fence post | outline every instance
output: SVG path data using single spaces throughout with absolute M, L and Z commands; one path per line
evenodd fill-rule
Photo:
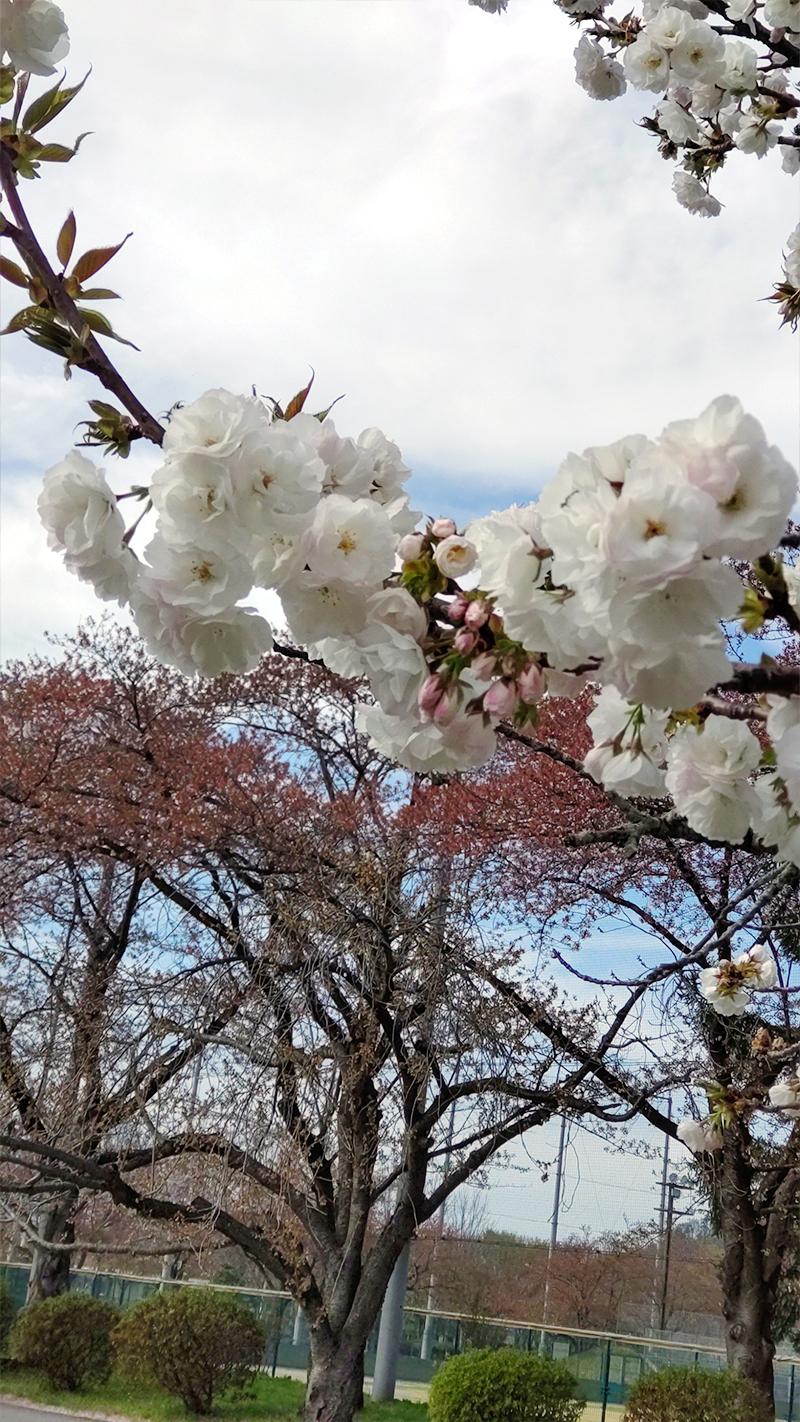
M 795 1365 L 793 1362 L 790 1366 L 789 1392 L 788 1399 L 787 1422 L 793 1422 L 794 1416 L 795 1382 Z
M 611 1339 L 608 1337 L 604 1352 L 602 1368 L 602 1406 L 600 1422 L 606 1422 L 609 1385 L 610 1367 Z

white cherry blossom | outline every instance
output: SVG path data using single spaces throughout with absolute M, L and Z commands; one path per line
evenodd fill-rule
M 744 412 L 740 402 L 730 395 L 716 398 L 697 419 L 670 423 L 661 438 L 690 483 L 712 497 L 719 513 L 719 536 L 706 545 L 705 551 L 720 556 L 754 557 L 775 547 L 784 531 L 787 519 L 797 495 L 797 475 L 777 449 L 769 446 L 760 422 Z
M 64 459 L 46 471 L 42 490 L 38 500 L 39 515 L 48 535 L 48 547 L 66 554 L 70 560 L 90 562 L 118 551 L 125 529 L 115 496 L 104 476 L 104 472 L 76 450 L 71 450 Z
M 781 1111 L 781 1114 L 790 1119 L 800 1119 L 800 1080 L 796 1075 L 771 1086 L 768 1095 L 771 1106 Z
M 184 607 L 177 607 L 144 590 L 133 593 L 132 607 L 136 624 L 149 649 L 158 660 L 176 667 L 188 676 L 198 675 L 211 678 L 227 673 L 239 675 L 251 671 L 272 646 L 271 630 L 268 623 L 251 609 L 234 608 L 210 617 L 197 616 Z
M 604 533 L 603 545 L 610 564 L 619 575 L 635 580 L 640 586 L 662 586 L 673 577 L 687 573 L 698 563 L 703 552 L 719 536 L 719 516 L 713 500 L 705 492 L 687 484 L 676 465 L 664 453 L 654 450 L 636 462 L 627 478 L 623 489 L 610 514 Z
M 576 76 L 578 84 L 594 98 L 600 100 L 610 100 L 618 97 L 625 92 L 627 86 L 624 70 L 618 62 L 606 54 L 600 45 L 588 35 L 583 35 L 574 52 Z
M 0 0 L 0 44 L 10 63 L 16 70 L 40 76 L 52 75 L 58 63 L 66 57 L 70 49 L 68 31 L 63 11 L 50 0 Z
M 156 584 L 163 599 L 176 607 L 184 607 L 207 616 L 232 607 L 251 590 L 253 580 L 251 569 L 247 561 L 233 550 L 223 553 L 191 544 L 170 543 L 158 532 L 146 550 L 146 557 L 153 573 L 146 582 Z
M 623 53 L 623 68 L 626 79 L 636 89 L 662 93 L 666 90 L 669 79 L 670 61 L 668 49 L 647 32 L 643 31 L 632 44 L 626 47 Z
M 679 204 L 694 214 L 707 217 L 719 215 L 722 210 L 722 205 L 704 186 L 694 175 L 682 169 L 677 169 L 673 176 L 672 185 Z
M 676 1129 L 676 1136 L 692 1152 L 696 1154 L 716 1151 L 722 1148 L 724 1141 L 721 1131 L 708 1120 L 699 1121 L 689 1118 L 678 1122 Z
M 369 738 L 372 745 L 388 758 L 416 773 L 445 773 L 480 767 L 491 757 L 495 748 L 495 733 L 491 726 L 486 726 L 480 716 L 458 714 L 446 727 L 414 718 L 389 715 L 377 706 L 359 713 L 358 726 Z
M 397 539 L 383 510 L 369 498 L 353 500 L 335 494 L 319 501 L 305 544 L 306 560 L 315 580 L 324 583 L 334 580 L 358 584 L 379 583 L 392 572 Z
M 700 729 L 689 723 L 679 727 L 670 743 L 666 784 L 678 811 L 697 832 L 715 840 L 740 843 L 747 833 L 755 803 L 754 791 L 748 780 L 761 760 L 761 746 L 745 722 L 711 715 Z
M 664 792 L 664 763 L 667 747 L 665 732 L 669 717 L 667 713 L 649 710 L 626 701 L 615 687 L 603 687 L 587 720 L 595 745 L 585 758 L 584 767 L 592 776 L 606 787 L 631 796 L 656 796 Z
M 290 581 L 280 592 L 283 609 L 291 634 L 300 645 L 307 646 L 328 637 L 354 637 L 364 630 L 367 620 L 368 600 L 378 589 L 368 586 L 357 586 L 346 582 L 334 580 L 324 584 L 308 580 L 305 576 Z

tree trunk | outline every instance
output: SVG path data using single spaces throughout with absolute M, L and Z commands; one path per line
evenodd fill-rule
M 304 1422 L 352 1422 L 355 1412 L 363 1408 L 364 1344 L 359 1348 L 342 1340 L 332 1340 L 329 1333 L 311 1327 L 309 1331 L 310 1354 L 307 1391 L 304 1412 Z
M 49 1250 L 42 1246 L 34 1246 L 26 1299 L 27 1303 L 56 1296 L 68 1291 L 71 1255 L 67 1250 Z M 37 1234 L 45 1240 L 57 1243 L 71 1243 L 74 1239 L 74 1227 L 71 1217 L 75 1204 L 75 1196 L 71 1193 L 57 1199 L 36 1212 L 32 1221 Z
M 750 1169 L 736 1143 L 725 1143 L 722 1186 L 719 1199 L 724 1252 L 721 1276 L 723 1295 L 723 1314 L 727 1323 L 726 1346 L 728 1366 L 753 1382 L 764 1395 L 770 1417 L 774 1417 L 774 1392 L 772 1323 L 775 1305 L 775 1288 L 765 1278 L 766 1233 L 753 1201 Z

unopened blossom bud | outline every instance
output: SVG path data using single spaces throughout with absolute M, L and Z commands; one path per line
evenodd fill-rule
M 438 726 L 448 726 L 454 719 L 458 710 L 458 699 L 455 691 L 449 691 L 444 694 L 437 704 L 432 717 L 434 724 Z
M 418 707 L 423 716 L 431 717 L 442 697 L 444 690 L 442 682 L 438 675 L 432 674 L 423 683 L 418 694 Z
M 516 707 L 518 699 L 516 683 L 511 681 L 495 681 L 483 695 L 483 710 L 488 714 L 502 720 L 512 714 Z
M 455 649 L 460 653 L 464 655 L 468 655 L 472 652 L 476 645 L 478 640 L 477 634 L 466 627 L 461 626 L 455 635 L 453 644 Z
M 490 610 L 488 604 L 481 599 L 477 599 L 469 602 L 464 617 L 465 624 L 470 630 L 477 631 L 487 622 Z
M 536 662 L 530 662 L 519 677 L 518 682 L 519 693 L 522 700 L 529 705 L 534 705 L 540 700 L 543 694 L 545 685 L 545 678 L 541 666 Z
M 418 533 L 412 533 L 404 536 L 398 544 L 397 551 L 399 556 L 403 562 L 414 561 L 421 556 L 425 547 L 425 535 Z
M 458 623 L 463 620 L 468 607 L 470 606 L 469 600 L 462 594 L 458 593 L 453 597 L 448 605 L 447 612 L 448 619 L 454 623 Z
M 494 674 L 496 669 L 496 658 L 493 653 L 487 652 L 482 652 L 472 662 L 470 666 L 470 672 L 480 680 L 489 681 Z
M 450 518 L 439 518 L 434 520 L 431 526 L 431 533 L 436 537 L 442 539 L 447 538 L 457 533 L 457 524 Z

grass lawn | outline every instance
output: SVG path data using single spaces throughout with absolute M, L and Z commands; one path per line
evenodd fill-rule
M 39 1372 L 27 1369 L 4 1369 L 0 1381 L 0 1392 L 40 1403 L 89 1412 L 97 1412 L 144 1419 L 148 1422 L 183 1422 L 189 1415 L 181 1402 L 157 1388 L 132 1383 L 114 1373 L 106 1383 L 88 1386 L 75 1392 L 52 1390 Z M 303 1384 L 288 1378 L 271 1378 L 261 1375 L 257 1380 L 254 1393 L 246 1396 L 223 1395 L 216 1404 L 213 1416 L 224 1422 L 281 1422 L 288 1418 L 296 1418 L 301 1408 L 305 1391 Z M 369 1402 L 361 1416 L 364 1422 L 428 1422 L 426 1404 L 406 1402 L 375 1403 Z

